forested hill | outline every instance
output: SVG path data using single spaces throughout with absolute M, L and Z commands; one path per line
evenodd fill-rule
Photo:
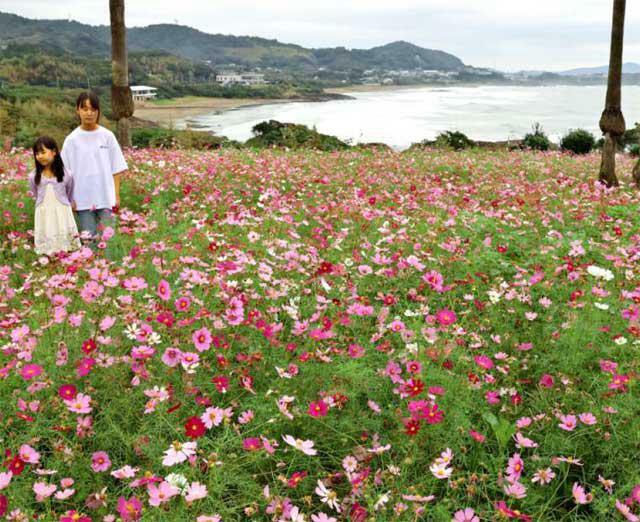
M 249 66 L 274 67 L 311 70 L 321 68 L 334 70 L 399 69 L 436 69 L 444 71 L 462 70 L 464 63 L 455 56 L 442 51 L 427 49 L 405 42 L 396 42 L 366 50 L 339 48 L 308 49 L 297 45 L 257 37 L 208 34 L 189 27 L 172 24 L 161 24 L 127 29 L 129 51 L 165 51 L 190 60 L 199 61 L 209 61 L 213 65 L 235 64 Z M 37 46 L 50 53 L 60 52 L 99 57 L 107 57 L 110 51 L 110 31 L 108 26 L 93 26 L 65 20 L 35 20 L 0 12 L 0 50 L 17 45 Z

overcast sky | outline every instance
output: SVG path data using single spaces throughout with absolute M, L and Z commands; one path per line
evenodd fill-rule
M 454 54 L 470 65 L 508 70 L 531 69 L 561 70 L 575 67 L 604 65 L 608 61 L 612 0 L 318 0 L 182 0 L 175 2 L 152 0 L 126 0 L 126 22 L 128 27 L 164 23 L 179 23 L 210 33 L 259 36 L 310 47 L 329 47 L 368 48 L 399 40 L 405 40 L 427 48 L 438 49 Z M 9 12 L 30 18 L 70 18 L 93 25 L 109 24 L 108 0 L 0 0 L 0 11 Z M 640 2 L 629 1 L 627 5 L 624 60 L 640 62 Z

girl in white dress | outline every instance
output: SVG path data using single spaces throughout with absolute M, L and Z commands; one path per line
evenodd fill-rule
M 68 252 L 80 247 L 77 228 L 72 209 L 73 199 L 73 178 L 70 172 L 65 170 L 58 147 L 54 139 L 43 135 L 36 141 L 33 148 L 36 169 L 29 176 L 30 189 L 36 201 L 34 230 L 35 253 L 49 255 L 62 251 Z

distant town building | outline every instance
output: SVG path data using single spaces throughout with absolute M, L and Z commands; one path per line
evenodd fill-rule
M 252 72 L 248 73 L 240 73 L 231 72 L 227 73 L 223 73 L 216 75 L 216 82 L 225 85 L 233 84 L 248 85 L 256 85 L 265 84 L 264 75 L 265 74 Z
M 157 88 L 146 86 L 131 86 L 132 95 L 133 101 L 144 101 L 156 98 L 157 94 Z

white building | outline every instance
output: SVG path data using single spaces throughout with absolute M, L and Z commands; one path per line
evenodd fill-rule
M 133 101 L 143 101 L 152 99 L 156 98 L 157 94 L 157 88 L 146 86 L 131 86 L 132 95 Z
M 225 85 L 233 84 L 248 85 L 254 85 L 265 84 L 264 74 L 258 73 L 223 73 L 216 75 L 216 82 Z

